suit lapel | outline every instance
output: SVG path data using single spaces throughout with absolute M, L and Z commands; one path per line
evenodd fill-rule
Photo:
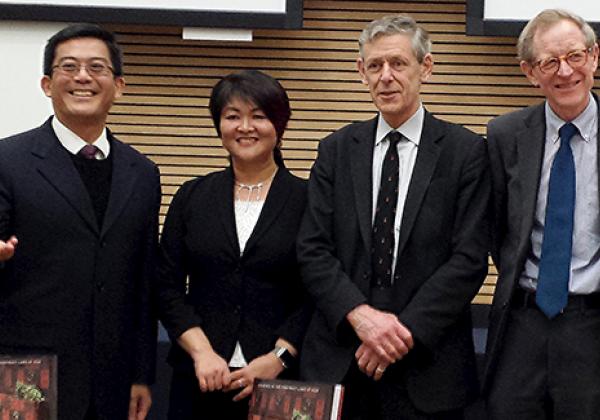
M 117 219 L 130 199 L 130 197 L 134 191 L 134 187 L 138 180 L 139 173 L 135 168 L 136 165 L 134 156 L 128 148 L 117 140 L 109 132 L 109 137 L 111 141 L 112 169 L 110 195 L 102 226 L 102 236 L 106 233 Z
M 398 251 L 397 255 L 401 255 L 411 231 L 438 161 L 440 150 L 439 142 L 445 134 L 445 129 L 442 123 L 434 118 L 427 112 L 425 112 L 425 117 L 414 169 L 411 178 L 403 211 L 399 240 Z
M 239 258 L 240 254 L 239 242 L 237 237 L 233 199 L 234 177 L 232 167 L 227 167 L 224 172 L 215 175 L 216 177 L 214 186 L 215 190 L 212 195 L 215 199 L 214 203 L 215 207 L 214 211 L 219 214 L 219 219 L 226 236 L 236 257 Z
M 350 161 L 355 203 L 357 212 L 360 231 L 364 241 L 367 251 L 367 255 L 371 255 L 372 217 L 372 187 L 372 176 L 373 152 L 377 122 L 377 117 L 373 119 L 357 125 L 348 146 L 350 149 Z
M 60 143 L 53 130 L 49 119 L 41 128 L 41 134 L 37 140 L 37 145 L 33 148 L 31 153 L 39 159 L 37 169 L 42 176 L 62 195 L 70 206 L 80 215 L 83 220 L 94 232 L 98 233 L 99 231 L 94 210 L 92 206 L 91 200 L 84 184 L 68 152 Z
M 540 104 L 533 109 L 531 114 L 524 121 L 524 127 L 515 134 L 517 141 L 518 177 L 521 181 L 521 201 L 523 218 L 521 223 L 520 242 L 517 248 L 522 251 L 517 254 L 524 256 L 524 249 L 529 247 L 530 233 L 532 229 L 536 206 L 537 193 L 540 179 L 544 148 L 545 138 L 545 117 L 544 104 Z
M 264 205 L 256 224 L 245 247 L 244 254 L 255 245 L 260 238 L 277 219 L 278 216 L 284 208 L 292 189 L 288 188 L 291 175 L 285 168 L 279 168 L 274 178 L 265 201 Z

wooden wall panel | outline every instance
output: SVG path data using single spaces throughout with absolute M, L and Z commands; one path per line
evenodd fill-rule
M 127 91 L 114 107 L 109 118 L 109 126 L 119 137 L 150 157 L 160 165 L 164 193 L 161 211 L 161 223 L 174 193 L 183 181 L 225 167 L 227 159 L 214 130 L 207 108 L 211 87 L 224 75 L 242 69 L 256 68 L 266 71 L 281 81 L 290 96 L 293 114 L 284 138 L 283 153 L 289 168 L 299 176 L 307 177 L 320 139 L 347 123 L 372 117 L 375 111 L 366 88 L 360 82 L 355 66 L 360 30 L 371 20 L 390 13 L 408 13 L 431 32 L 435 64 L 433 78 L 423 88 L 423 101 L 429 110 L 444 119 L 464 125 L 481 134 L 485 134 L 485 125 L 490 118 L 540 101 L 539 95 L 520 72 L 515 55 L 515 38 L 465 36 L 465 1 L 442 0 L 430 1 L 392 1 L 304 0 L 304 24 L 302 30 L 255 30 L 253 42 L 209 42 L 182 40 L 181 28 L 148 26 L 112 26 L 124 48 Z M 490 273 L 475 302 L 490 303 L 496 276 L 495 268 L 490 265 Z

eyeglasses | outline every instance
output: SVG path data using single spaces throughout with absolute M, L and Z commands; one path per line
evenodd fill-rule
M 573 69 L 579 68 L 583 66 L 587 63 L 588 55 L 592 50 L 592 48 L 588 48 L 568 52 L 570 53 L 557 57 L 551 57 L 537 61 L 538 62 L 533 63 L 533 67 L 538 66 L 541 72 L 547 74 L 554 74 L 559 70 L 561 62 L 563 60 Z
M 59 64 L 52 67 L 53 71 L 57 69 L 63 73 L 70 76 L 74 76 L 78 74 L 83 67 L 89 75 L 93 77 L 102 76 L 107 76 L 114 73 L 114 69 L 110 66 L 102 61 L 94 61 L 85 64 L 75 61 L 67 60 L 69 61 L 64 61 Z

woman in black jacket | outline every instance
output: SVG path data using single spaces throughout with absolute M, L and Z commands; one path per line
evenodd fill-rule
M 285 167 L 280 151 L 281 139 L 291 113 L 287 94 L 275 79 L 258 71 L 244 71 L 224 77 L 213 89 L 209 106 L 214 125 L 230 158 L 231 165 L 227 169 L 194 179 L 185 183 L 176 194 L 169 209 L 162 234 L 159 273 L 159 300 L 161 319 L 173 342 L 169 357 L 173 370 L 170 399 L 169 418 L 178 420 L 207 418 L 247 419 L 248 400 L 255 378 L 293 377 L 300 344 L 308 322 L 311 310 L 302 288 L 295 250 L 295 241 L 306 199 L 306 182 L 292 175 Z

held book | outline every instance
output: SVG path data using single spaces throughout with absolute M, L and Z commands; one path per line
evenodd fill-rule
M 0 355 L 0 420 L 57 420 L 57 385 L 56 381 L 57 369 L 57 357 L 53 355 Z
M 342 385 L 285 380 L 257 380 L 255 384 L 251 399 L 248 420 L 339 420 L 341 416 L 344 389 Z

